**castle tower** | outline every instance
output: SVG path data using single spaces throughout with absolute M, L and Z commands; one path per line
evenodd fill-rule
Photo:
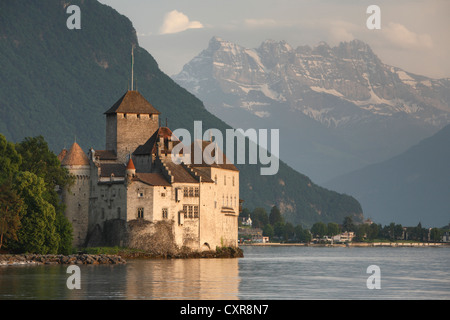
M 67 168 L 70 173 L 75 176 L 75 183 L 62 191 L 62 200 L 66 207 L 65 215 L 73 227 L 73 247 L 79 247 L 83 246 L 87 235 L 88 227 L 89 200 L 90 194 L 90 164 L 87 156 L 78 144 L 74 142 L 70 149 L 65 154 L 61 153 L 61 163 L 62 167 Z
M 117 160 L 123 163 L 127 163 L 128 155 L 134 152 L 138 146 L 142 145 L 152 136 L 159 126 L 159 116 L 160 112 L 153 107 L 138 91 L 132 91 L 128 90 L 109 110 L 105 111 L 106 119 L 106 149 L 114 152 L 117 156 Z
M 126 169 L 126 173 L 125 174 L 128 179 L 134 177 L 136 173 L 136 169 L 133 162 L 131 156 L 130 158 L 127 165 Z

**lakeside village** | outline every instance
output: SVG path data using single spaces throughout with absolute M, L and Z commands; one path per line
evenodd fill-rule
M 406 227 L 393 222 L 384 226 L 374 223 L 371 219 L 367 219 L 360 223 L 354 222 L 351 217 L 345 217 L 342 224 L 331 222 L 326 224 L 322 222 L 315 222 L 309 230 L 301 225 L 294 226 L 291 222 L 285 222 L 279 209 L 275 205 L 268 214 L 264 208 L 257 208 L 252 211 L 244 208 L 241 212 L 239 218 L 238 236 L 240 245 L 310 245 L 333 246 L 415 246 L 450 245 L 450 224 L 442 227 L 424 228 L 419 221 L 418 226 L 410 226 Z

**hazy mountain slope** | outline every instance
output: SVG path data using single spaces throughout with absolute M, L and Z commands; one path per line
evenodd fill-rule
M 235 127 L 258 127 L 279 128 L 282 136 L 282 151 L 281 158 L 296 169 L 309 175 L 316 181 L 325 181 L 335 176 L 393 156 L 405 150 L 425 137 L 431 135 L 450 122 L 450 79 L 434 79 L 412 74 L 398 68 L 386 65 L 378 58 L 367 44 L 357 40 L 331 47 L 322 42 L 315 47 L 303 46 L 295 49 L 283 41 L 265 41 L 258 48 L 249 49 L 214 36 L 206 49 L 184 66 L 183 70 L 173 77 L 179 84 L 200 98 L 211 112 Z M 301 157 L 297 151 L 301 149 Z
M 339 177 L 331 181 L 327 186 L 339 191 L 354 195 L 360 200 L 366 216 L 387 224 L 391 222 L 401 223 L 405 225 L 416 226 L 420 221 L 425 226 L 436 226 L 440 227 L 449 223 L 450 219 L 450 127 L 449 124 L 437 133 L 409 149 L 400 155 L 388 160 Z
M 138 90 L 161 112 L 162 123 L 167 118 L 170 129 L 183 128 L 192 130 L 195 120 L 203 120 L 203 129 L 216 128 L 225 131 L 229 126 L 206 110 L 201 101 L 175 83 L 172 79 L 160 71 L 156 62 L 148 52 L 139 47 L 135 31 L 130 21 L 111 8 L 93 0 L 69 1 L 81 8 L 81 30 L 69 30 L 66 26 L 68 2 L 56 0 L 48 1 L 5 0 L 0 2 L 0 63 L 2 67 L 0 81 L 0 132 L 10 140 L 18 141 L 27 136 L 43 135 L 55 152 L 59 152 L 62 147 L 70 145 L 75 139 L 86 150 L 91 147 L 103 150 L 105 141 L 105 119 L 103 113 L 115 103 L 127 90 L 130 79 L 131 46 L 135 44 L 135 76 Z M 362 214 L 360 205 L 354 198 L 336 193 L 319 187 L 284 163 L 280 163 L 279 173 L 274 176 L 261 176 L 257 165 L 238 165 L 240 171 L 241 198 L 245 199 L 245 206 L 251 209 L 257 206 L 268 207 L 279 204 L 288 221 L 310 225 L 317 220 L 342 222 L 345 216 L 352 215 L 359 219 Z

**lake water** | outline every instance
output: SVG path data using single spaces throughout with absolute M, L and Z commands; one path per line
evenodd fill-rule
M 378 248 L 280 247 L 257 247 L 243 246 L 245 258 L 235 259 L 139 260 L 130 260 L 124 265 L 80 265 L 81 277 L 81 289 L 68 289 L 66 283 L 69 276 L 66 265 L 4 266 L 0 267 L 0 300 L 13 299 L 134 299 L 173 299 L 208 300 L 213 299 L 228 300 L 239 299 L 244 300 L 263 299 L 261 300 L 337 299 L 450 299 L 450 248 Z M 366 271 L 371 264 L 380 268 L 380 289 L 368 289 L 366 281 L 372 275 Z

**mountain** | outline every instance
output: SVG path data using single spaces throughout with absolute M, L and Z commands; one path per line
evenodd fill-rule
M 295 49 L 284 41 L 265 40 L 257 49 L 249 49 L 213 36 L 207 48 L 185 65 L 180 73 L 171 77 L 180 85 L 202 99 L 207 109 L 234 127 L 249 128 L 279 128 L 281 137 L 281 158 L 295 169 L 305 173 L 317 182 L 325 182 L 339 175 L 391 157 L 402 152 L 422 139 L 436 132 L 450 122 L 450 79 L 433 79 L 409 73 L 401 69 L 384 64 L 364 41 L 341 42 L 337 47 L 331 47 L 323 42 L 314 47 L 302 46 Z
M 436 134 L 423 140 L 403 153 L 386 161 L 369 166 L 357 171 L 338 177 L 326 185 L 331 188 L 354 195 L 361 201 L 366 217 L 371 217 L 376 221 L 386 224 L 393 222 L 408 226 L 416 226 L 420 221 L 424 226 L 433 227 L 442 227 L 450 222 L 450 125 L 447 125 Z
M 216 128 L 224 132 L 230 126 L 206 110 L 202 102 L 177 84 L 159 69 L 156 61 L 148 52 L 139 46 L 135 30 L 130 20 L 113 9 L 94 0 L 69 1 L 71 5 L 79 6 L 81 14 L 81 29 L 68 29 L 65 24 L 70 15 L 66 12 L 69 2 L 60 0 L 37 1 L 27 0 L 6 0 L 0 2 L 0 63 L 2 67 L 0 82 L 0 132 L 10 141 L 17 142 L 28 136 L 43 135 L 53 151 L 58 154 L 62 148 L 70 146 L 75 139 L 86 152 L 88 148 L 105 149 L 105 112 L 125 93 L 130 82 L 131 49 L 134 45 L 136 89 L 161 113 L 162 122 L 166 118 L 171 129 L 183 128 L 193 131 L 195 120 L 202 121 L 203 129 Z M 244 206 L 250 209 L 257 207 L 269 208 L 277 204 L 287 220 L 295 224 L 302 223 L 307 226 L 319 220 L 341 222 L 349 214 L 357 220 L 362 218 L 361 206 L 353 197 L 339 194 L 316 185 L 307 177 L 281 162 L 277 175 L 261 176 L 257 165 L 238 165 L 240 172 L 240 195 L 245 201 Z

